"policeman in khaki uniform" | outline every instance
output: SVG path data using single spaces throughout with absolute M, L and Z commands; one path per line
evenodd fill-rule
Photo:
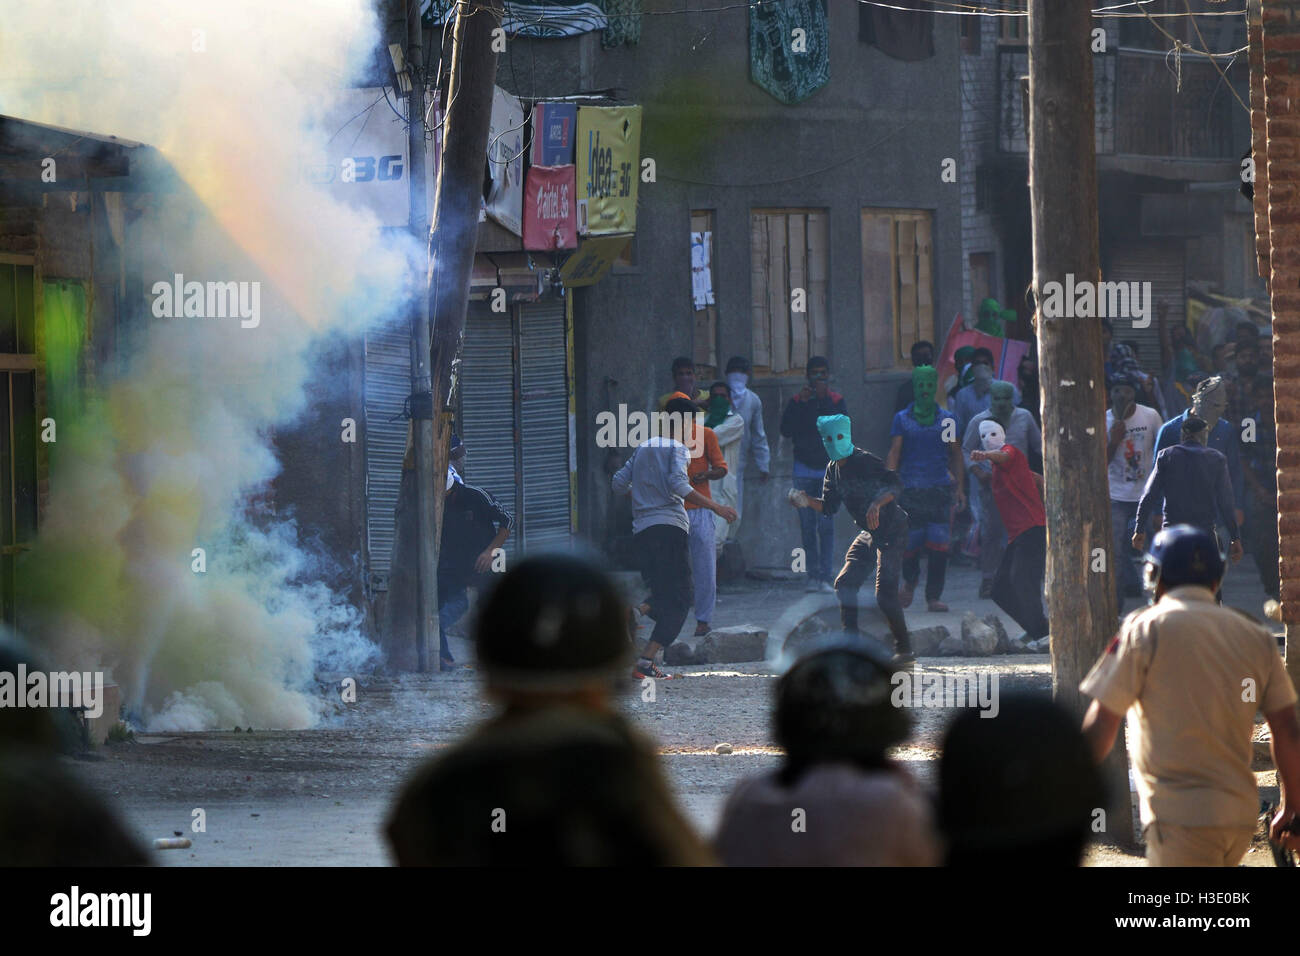
M 1112 748 L 1123 715 L 1128 712 L 1140 813 L 1150 866 L 1236 866 L 1245 855 L 1254 833 L 1259 809 L 1258 787 L 1251 766 L 1255 712 L 1262 711 L 1271 729 L 1273 756 L 1283 797 L 1271 825 L 1272 839 L 1300 849 L 1300 835 L 1289 831 L 1300 795 L 1300 728 L 1296 714 L 1297 697 L 1272 634 L 1241 613 L 1214 603 L 1224 564 L 1213 535 L 1189 525 L 1174 525 L 1157 533 L 1147 558 L 1146 587 L 1154 587 L 1155 604 L 1130 614 L 1105 653 L 1079 687 L 1093 699 L 1082 726 L 1099 763 Z

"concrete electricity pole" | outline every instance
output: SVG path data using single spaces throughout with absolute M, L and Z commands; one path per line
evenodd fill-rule
M 433 403 L 431 471 L 434 478 L 432 542 L 439 542 L 442 522 L 444 477 L 448 466 L 452 401 L 460 367 L 461 351 L 476 244 L 498 56 L 494 44 L 503 16 L 502 0 L 480 0 L 476 5 L 460 4 L 454 30 L 451 69 L 429 248 L 426 306 L 432 316 L 432 342 L 428 355 Z
M 1086 703 L 1077 686 L 1114 636 L 1117 614 L 1114 576 L 1121 556 L 1112 554 L 1104 417 L 1105 395 L 1100 320 L 1044 308 L 1044 287 L 1054 282 L 1068 288 L 1067 273 L 1080 283 L 1099 281 L 1098 215 L 1090 4 L 1055 0 L 1029 0 L 1029 159 L 1034 271 L 1044 444 L 1043 454 L 1048 532 L 1046 591 L 1052 638 L 1053 689 L 1056 700 L 1081 717 Z M 1122 733 L 1102 770 L 1112 794 L 1106 833 L 1125 847 L 1134 843 L 1126 750 Z
M 436 613 L 437 602 L 436 577 L 438 540 L 436 531 L 435 500 L 441 500 L 442 482 L 435 482 L 433 421 L 431 416 L 429 358 L 430 340 L 428 300 L 425 290 L 416 288 L 411 315 L 411 409 L 416 480 L 418 574 L 417 579 L 416 646 L 418 671 L 429 672 L 428 647 L 437 646 Z M 426 148 L 424 62 L 419 0 L 406 0 L 406 60 L 412 88 L 408 97 L 408 161 L 410 197 L 409 228 L 417 240 L 425 240 L 428 230 L 425 166 Z M 441 661 L 439 657 L 432 669 L 440 670 Z

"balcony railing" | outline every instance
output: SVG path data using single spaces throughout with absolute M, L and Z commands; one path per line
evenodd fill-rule
M 1096 146 L 1098 154 L 1217 160 L 1234 160 L 1242 149 L 1232 141 L 1232 110 L 1236 105 L 1232 91 L 1206 59 L 1183 56 L 1179 65 L 1162 53 L 1122 49 L 1094 56 L 1094 75 Z M 999 51 L 999 150 L 1009 153 L 1027 153 L 1026 102 L 1019 79 L 1028 73 L 1028 52 L 1022 48 L 1004 48 Z

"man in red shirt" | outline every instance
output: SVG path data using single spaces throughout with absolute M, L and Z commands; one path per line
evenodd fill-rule
M 717 557 L 714 513 L 705 506 L 686 502 L 685 507 L 690 526 L 689 543 L 697 623 L 695 637 L 708 634 L 716 599 L 716 577 Z M 689 458 L 687 474 L 693 489 L 705 498 L 712 500 L 710 482 L 724 478 L 727 473 L 726 462 L 714 431 L 695 418 L 695 412 L 686 410 L 688 405 L 693 407 L 691 400 L 685 393 L 677 392 L 672 395 L 666 408 L 683 416 Z
M 971 452 L 971 461 L 990 461 L 993 466 L 992 489 L 994 501 L 1008 537 L 1008 545 L 997 568 L 992 589 L 992 600 L 1027 631 L 1021 640 L 1032 641 L 1048 636 L 1049 625 L 1042 607 L 1046 548 L 1046 521 L 1040 475 L 1031 472 L 1024 454 L 1014 446 L 1007 443 L 1004 430 L 997 421 L 990 419 L 979 424 L 982 449 Z

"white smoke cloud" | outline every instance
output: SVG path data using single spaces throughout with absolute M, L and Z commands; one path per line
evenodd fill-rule
M 331 201 L 299 176 L 301 161 L 335 132 L 315 125 L 332 89 L 346 87 L 380 41 L 380 25 L 369 0 L 168 0 L 57 0 L 7 8 L 0 36 L 0 114 L 145 142 L 163 152 L 202 208 L 196 216 L 169 199 L 148 233 L 143 272 L 146 288 L 179 272 L 194 280 L 262 281 L 261 323 L 245 330 L 236 319 L 130 317 L 140 329 L 123 375 L 99 380 L 79 421 L 60 425 L 48 510 L 26 567 L 30 592 L 21 596 L 32 636 L 65 657 L 111 666 L 130 709 L 149 730 L 187 730 L 233 726 L 302 728 L 318 722 L 325 705 L 311 690 L 313 673 L 358 671 L 375 663 L 374 647 L 361 636 L 356 613 L 323 583 L 323 571 L 301 546 L 293 523 L 250 520 L 250 502 L 280 470 L 266 433 L 303 415 L 312 343 L 352 333 L 399 310 L 413 266 L 423 276 L 421 245 L 381 229 L 372 215 Z M 191 570 L 192 549 L 206 550 L 206 574 Z

